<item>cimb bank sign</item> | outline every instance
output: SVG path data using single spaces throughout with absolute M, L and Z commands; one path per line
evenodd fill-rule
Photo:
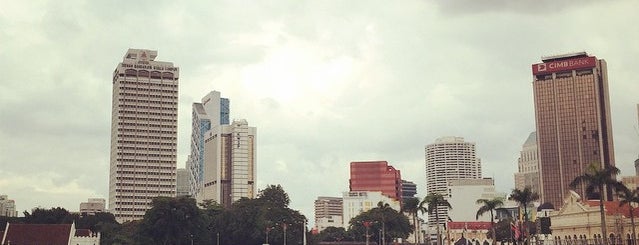
M 554 72 L 571 70 L 588 68 L 592 68 L 596 66 L 596 57 L 582 57 L 580 58 L 571 59 L 565 60 L 561 60 L 549 62 L 544 63 L 534 64 L 532 66 L 533 75 L 545 74 L 554 73 Z

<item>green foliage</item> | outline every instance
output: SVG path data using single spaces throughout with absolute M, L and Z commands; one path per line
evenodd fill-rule
M 345 228 L 341 227 L 327 227 L 327 228 L 321 231 L 318 235 L 318 241 L 329 242 L 350 241 L 354 241 L 351 233 L 347 232 Z
M 377 207 L 362 213 L 352 219 L 349 224 L 349 231 L 355 241 L 365 241 L 366 235 L 366 227 L 364 226 L 365 222 L 373 222 L 369 228 L 369 235 L 371 235 L 371 241 L 377 241 L 381 235 L 376 231 L 385 230 L 385 238 L 386 242 L 390 242 L 395 238 L 399 238 L 406 239 L 413 230 L 407 217 L 401 213 L 389 207 L 388 204 L 383 204 L 379 203 Z
M 23 213 L 25 217 L 24 218 L 25 223 L 32 224 L 68 224 L 73 223 L 74 220 L 78 218 L 78 215 L 73 215 L 69 213 L 66 209 L 59 207 L 50 209 L 36 208 L 30 213 L 26 211 Z
M 210 242 L 207 228 L 209 224 L 208 220 L 203 211 L 198 208 L 194 199 L 189 197 L 167 198 L 169 197 L 159 197 L 154 199 L 151 204 L 152 208 L 147 211 L 139 227 L 139 236 L 144 237 L 150 237 L 154 244 L 187 244 L 192 238 L 195 244 L 205 244 Z
M 429 193 L 420 204 L 420 208 L 426 206 L 429 214 L 435 213 L 436 220 L 437 224 L 443 223 L 440 220 L 439 213 L 437 212 L 436 211 L 438 207 L 443 206 L 449 208 L 447 209 L 452 209 L 452 207 L 450 203 L 446 200 L 442 194 L 436 193 Z M 440 225 L 437 225 L 437 235 L 438 239 L 437 244 L 442 244 L 442 241 L 438 238 L 442 237 L 441 234 Z
M 282 186 L 278 184 L 279 185 L 269 185 L 265 189 L 260 191 L 258 195 L 258 199 L 262 201 L 266 205 L 276 207 L 286 207 L 290 204 L 290 200 L 288 194 L 283 190 Z

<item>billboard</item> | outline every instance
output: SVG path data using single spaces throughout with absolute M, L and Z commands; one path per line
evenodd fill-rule
M 532 65 L 532 69 L 533 75 L 547 74 L 562 71 L 579 69 L 588 68 L 592 68 L 596 66 L 596 57 L 581 57 L 579 58 L 570 59 L 564 60 L 560 60 L 542 63 Z

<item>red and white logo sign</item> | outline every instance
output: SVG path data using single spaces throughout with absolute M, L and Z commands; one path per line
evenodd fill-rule
M 576 69 L 591 68 L 596 66 L 596 57 L 583 57 L 579 58 L 554 61 L 550 62 L 535 64 L 532 65 L 532 71 L 534 75 L 545 74 L 562 71 L 574 70 Z

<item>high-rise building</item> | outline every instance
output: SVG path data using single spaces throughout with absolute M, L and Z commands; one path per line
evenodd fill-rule
M 427 190 L 427 194 L 436 193 L 448 197 L 448 185 L 451 180 L 464 179 L 478 179 L 482 178 L 481 171 L 481 161 L 476 155 L 476 148 L 474 142 L 466 142 L 463 137 L 443 137 L 436 139 L 435 143 L 430 144 L 425 147 L 425 157 Z M 431 226 L 436 224 L 443 225 L 446 221 L 448 210 L 445 206 L 437 209 L 439 220 L 436 220 L 435 213 L 429 214 L 428 222 Z
M 569 193 L 569 184 L 578 176 L 583 174 L 589 164 L 596 163 L 602 166 L 615 166 L 614 157 L 606 62 L 584 52 L 542 58 L 542 63 L 532 65 L 535 111 L 537 137 L 540 167 L 541 201 L 550 203 L 556 208 L 561 207 L 564 199 Z M 576 187 L 576 192 L 583 197 L 592 198 L 586 195 L 584 186 Z M 606 200 L 612 200 L 612 191 L 609 187 L 604 194 Z
M 192 114 L 191 150 L 186 163 L 190 178 L 189 181 L 189 191 L 191 196 L 196 197 L 202 191 L 204 183 L 204 146 L 205 134 L 210 130 L 221 125 L 229 125 L 229 99 L 220 97 L 220 92 L 216 91 L 212 91 L 202 98 L 201 103 L 193 103 Z
M 89 198 L 87 202 L 81 202 L 80 205 L 79 209 L 81 214 L 95 215 L 96 213 L 105 212 L 106 210 L 106 200 L 102 198 Z
M 532 191 L 536 193 L 540 193 L 539 174 L 539 166 L 536 135 L 536 132 L 532 132 L 528 137 L 522 147 L 518 161 L 518 172 L 514 174 L 515 184 L 516 189 L 522 190 L 526 187 L 529 187 Z
M 1 216 L 10 217 L 17 217 L 17 212 L 14 200 L 8 199 L 8 195 L 0 195 L 0 218 Z
M 156 61 L 157 51 L 141 49 L 129 49 L 126 53 L 122 62 L 118 64 L 113 74 L 113 82 L 110 167 L 109 196 L 109 208 L 119 222 L 142 219 L 144 214 L 150 207 L 150 201 L 157 196 L 174 197 L 176 189 L 177 109 L 178 111 L 178 89 L 179 69 L 170 62 Z
M 402 200 L 407 198 L 411 198 L 416 196 L 415 195 L 417 194 L 417 185 L 413 182 L 405 180 L 402 180 Z
M 190 178 L 190 175 L 188 170 L 184 168 L 178 168 L 176 174 L 176 197 L 189 196 L 190 196 L 190 186 L 189 182 Z
M 381 191 L 382 194 L 401 202 L 402 192 L 402 183 L 400 170 L 395 169 L 394 167 L 389 165 L 387 161 L 365 161 L 361 162 L 350 162 L 350 178 L 349 185 L 350 191 Z
M 256 158 L 256 128 L 248 125 L 247 120 L 241 120 L 235 120 L 229 125 L 222 125 L 213 128 L 206 133 L 204 141 L 204 164 L 203 173 L 204 183 L 203 188 L 196 196 L 197 201 L 208 200 L 213 200 L 226 207 L 230 207 L 231 204 L 241 198 L 255 198 Z
M 339 197 L 319 197 L 314 201 L 315 221 L 315 226 L 319 232 L 328 227 L 343 227 L 342 214 L 343 216 L 343 199 Z

